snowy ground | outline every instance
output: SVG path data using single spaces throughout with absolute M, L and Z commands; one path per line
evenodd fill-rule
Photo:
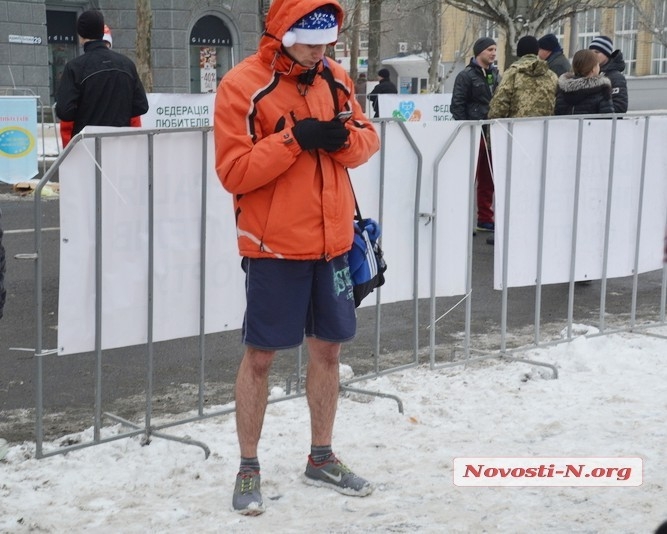
M 606 337 L 578 338 L 572 343 L 528 352 L 525 356 L 557 365 L 561 377 L 549 380 L 549 372 L 526 364 L 492 361 L 472 366 L 437 370 L 417 368 L 385 376 L 356 386 L 400 396 L 406 413 L 399 414 L 395 400 L 355 395 L 341 396 L 335 431 L 334 448 L 347 464 L 377 485 L 373 495 L 361 500 L 303 484 L 301 477 L 309 445 L 308 416 L 304 398 L 269 405 L 260 450 L 266 513 L 258 517 L 242 517 L 229 510 L 238 457 L 233 414 L 173 428 L 169 432 L 205 442 L 213 452 L 206 461 L 200 448 L 158 438 L 142 448 L 139 438 L 129 438 L 36 461 L 32 442 L 11 446 L 0 466 L 0 532 L 216 532 L 341 533 L 345 532 L 550 533 L 651 533 L 667 516 L 665 505 L 666 470 L 667 339 L 638 334 L 618 334 Z M 643 484 L 638 487 L 460 487 L 453 484 L 453 459 L 459 457 L 639 457 L 643 458 Z M 667 337 L 667 326 L 652 331 Z M 72 439 L 91 439 L 89 431 Z M 46 452 L 58 444 L 45 444 Z

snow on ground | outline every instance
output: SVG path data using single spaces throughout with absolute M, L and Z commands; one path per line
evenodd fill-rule
M 206 442 L 212 452 L 206 461 L 200 448 L 158 438 L 145 447 L 137 436 L 44 459 L 34 460 L 34 443 L 12 445 L 0 465 L 0 532 L 216 532 L 341 533 L 345 532 L 550 533 L 651 533 L 667 516 L 664 499 L 666 482 L 667 339 L 640 334 L 616 334 L 603 337 L 579 337 L 569 344 L 531 350 L 524 356 L 557 365 L 560 377 L 553 381 L 543 368 L 494 360 L 469 366 L 436 370 L 420 367 L 377 378 L 354 386 L 399 396 L 404 405 L 404 415 L 392 399 L 348 394 L 340 397 L 333 447 L 350 467 L 376 484 L 373 495 L 360 499 L 303 484 L 301 477 L 309 447 L 308 413 L 304 398 L 269 405 L 260 447 L 263 491 L 267 512 L 259 517 L 244 517 L 229 511 L 238 456 L 233 413 L 173 428 L 167 432 Z M 453 459 L 459 457 L 642 457 L 643 485 L 636 487 L 466 487 L 453 485 Z M 652 331 L 667 337 L 666 326 Z M 79 438 L 91 440 L 91 429 Z M 121 427 L 110 427 L 106 432 L 120 432 Z M 58 444 L 45 444 L 46 452 Z

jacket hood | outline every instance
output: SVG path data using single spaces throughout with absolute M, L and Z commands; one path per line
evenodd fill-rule
M 496 71 L 498 70 L 495 64 L 495 63 L 486 69 L 480 65 L 475 57 L 472 57 L 469 63 L 469 66 L 473 67 L 486 72 Z
M 276 56 L 282 54 L 282 39 L 286 32 L 298 21 L 312 11 L 322 6 L 329 5 L 335 8 L 339 31 L 343 26 L 344 12 L 337 0 L 274 0 L 271 4 L 266 20 L 266 27 L 259 44 L 259 51 L 263 59 L 273 61 Z
M 565 99 L 569 103 L 575 103 L 584 99 L 592 94 L 598 93 L 602 91 L 606 91 L 611 95 L 611 82 L 606 76 L 602 75 L 587 77 L 577 77 L 572 73 L 568 72 L 560 76 L 558 80 L 558 87 L 564 94 Z
M 535 54 L 527 54 L 519 59 L 507 68 L 509 69 L 513 69 L 522 74 L 533 77 L 538 77 L 543 76 L 550 70 L 547 62 L 539 59 Z
M 601 72 L 607 72 L 614 71 L 623 72 L 626 66 L 623 55 L 620 49 L 616 49 L 612 54 L 606 64 L 601 66 Z

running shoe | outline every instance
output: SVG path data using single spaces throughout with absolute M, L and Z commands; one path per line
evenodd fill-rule
M 319 464 L 314 463 L 310 454 L 305 472 L 305 482 L 311 485 L 322 487 L 329 487 L 341 493 L 346 495 L 363 497 L 369 495 L 374 489 L 370 482 L 360 477 L 355 474 L 332 454 L 329 459 Z

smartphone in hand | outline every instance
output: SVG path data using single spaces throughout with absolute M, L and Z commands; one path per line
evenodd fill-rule
M 341 111 L 336 115 L 335 119 L 341 121 L 341 122 L 345 122 L 351 117 L 353 112 L 351 111 Z

